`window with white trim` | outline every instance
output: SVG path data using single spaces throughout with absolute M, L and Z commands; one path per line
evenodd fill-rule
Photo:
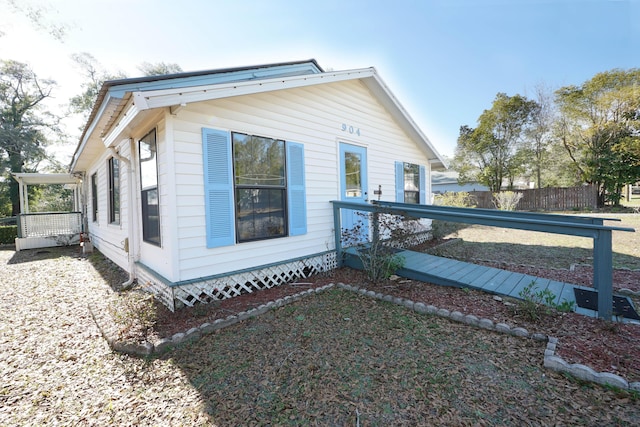
M 92 218 L 93 222 L 98 222 L 98 190 L 97 177 L 97 173 L 94 173 L 91 177 L 91 182 L 92 204 Z
M 396 161 L 395 164 L 396 188 L 396 202 L 414 204 L 426 204 L 426 167 L 422 165 Z
M 419 204 L 420 202 L 420 192 L 419 165 L 404 162 L 403 166 L 404 174 L 404 203 Z
M 160 224 L 159 199 L 158 186 L 157 159 L 156 130 L 154 129 L 139 141 L 139 161 L 141 192 L 141 202 L 143 241 L 159 246 L 161 245 Z
M 120 161 L 116 158 L 113 157 L 108 160 L 108 174 L 109 182 L 108 180 L 109 200 L 109 223 L 114 224 L 120 224 Z
M 214 247 L 246 242 L 306 234 L 306 200 L 304 178 L 304 149 L 302 144 L 273 138 L 203 128 L 203 141 L 207 246 Z

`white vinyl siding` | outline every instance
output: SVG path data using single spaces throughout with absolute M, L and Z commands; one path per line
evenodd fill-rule
M 356 80 L 189 104 L 175 116 L 171 116 L 174 152 L 169 156 L 174 162 L 176 203 L 175 212 L 177 229 L 166 230 L 164 221 L 162 233 L 177 231 L 177 250 L 179 267 L 175 276 L 165 269 L 156 270 L 172 281 L 188 280 L 282 261 L 333 249 L 333 216 L 330 201 L 339 199 L 338 144 L 344 142 L 367 147 L 369 195 L 382 184 L 382 200 L 395 201 L 394 159 L 404 158 L 411 159 L 420 164 L 429 164 L 425 154 L 399 127 L 363 84 Z M 307 221 L 307 234 L 207 249 L 203 168 L 202 128 L 212 128 L 298 142 L 304 145 L 304 157 Z M 360 136 L 342 130 L 342 124 L 360 129 Z M 160 177 L 161 193 L 166 190 Z
M 120 224 L 109 223 L 109 184 L 108 159 L 113 156 L 105 148 L 101 155 L 96 158 L 87 172 L 87 176 L 97 175 L 97 193 L 98 215 L 97 221 L 88 221 L 88 231 L 93 244 L 98 250 L 122 268 L 128 270 L 128 257 L 124 247 L 124 241 L 127 236 L 127 227 L 129 203 L 129 195 L 127 191 L 129 175 L 128 170 L 129 165 L 124 162 L 120 162 Z M 125 158 L 129 158 L 129 143 L 117 147 L 117 151 Z

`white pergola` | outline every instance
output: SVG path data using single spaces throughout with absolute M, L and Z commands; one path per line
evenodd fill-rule
M 57 173 L 44 174 L 40 173 L 14 173 L 11 175 L 15 178 L 19 185 L 20 209 L 20 214 L 25 214 L 29 213 L 28 193 L 28 185 L 63 184 L 74 190 L 74 209 L 78 210 L 80 203 L 78 190 L 82 181 L 82 179 L 71 174 Z

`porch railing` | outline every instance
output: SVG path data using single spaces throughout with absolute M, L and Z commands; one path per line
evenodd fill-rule
M 18 238 L 41 237 L 48 237 L 64 235 L 74 235 L 82 232 L 82 216 L 80 212 L 55 212 L 51 213 L 38 213 L 20 214 L 18 217 Z

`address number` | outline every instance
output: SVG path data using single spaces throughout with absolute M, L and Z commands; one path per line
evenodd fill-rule
M 361 136 L 360 129 L 355 127 L 351 125 L 348 125 L 343 123 L 341 126 L 342 131 L 348 132 L 350 134 L 354 134 L 358 136 Z

